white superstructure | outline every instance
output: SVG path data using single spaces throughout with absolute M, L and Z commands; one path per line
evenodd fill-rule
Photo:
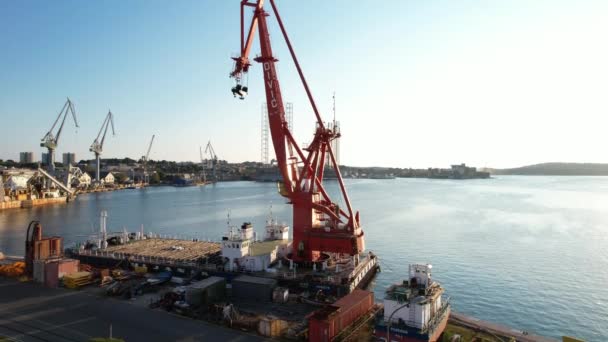
M 270 217 L 265 228 L 265 233 L 264 240 L 268 241 L 275 240 L 289 240 L 289 226 L 285 224 L 279 224 L 274 218 Z
M 253 242 L 253 226 L 249 223 L 244 223 L 239 230 L 234 227 L 229 227 L 229 230 L 226 235 L 222 239 L 222 256 L 228 259 L 228 270 L 233 271 L 237 270 L 239 263 L 238 261 L 249 254 L 250 246 Z
M 421 329 L 427 328 L 435 316 L 443 311 L 442 300 L 441 294 L 445 291 L 440 285 L 432 280 L 431 271 L 433 265 L 427 264 L 413 264 L 409 266 L 409 278 L 401 284 L 395 284 L 388 289 L 384 300 L 384 321 L 394 324 L 404 323 L 411 326 Z
M 240 229 L 234 227 L 230 227 L 227 233 L 222 239 L 221 249 L 222 255 L 226 260 L 225 268 L 230 271 L 253 271 L 255 272 L 267 270 L 278 258 L 286 256 L 291 252 L 291 245 L 288 237 L 289 227 L 285 225 L 281 225 L 274 221 L 270 221 L 266 228 L 266 235 L 264 241 L 256 241 L 255 234 L 252 224 L 248 222 L 243 223 Z

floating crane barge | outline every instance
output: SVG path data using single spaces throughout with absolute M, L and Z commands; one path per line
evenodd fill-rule
M 213 242 L 160 237 L 150 234 L 146 236 L 141 233 L 122 233 L 110 234 L 88 242 L 88 247 L 83 246 L 68 251 L 71 257 L 79 259 L 81 263 L 95 266 L 100 268 L 131 267 L 145 267 L 152 271 L 170 271 L 177 277 L 189 278 L 202 272 L 209 275 L 224 277 L 230 280 L 242 274 L 275 279 L 279 285 L 291 289 L 292 293 L 308 292 L 313 294 L 321 291 L 326 295 L 340 297 L 351 292 L 356 288 L 366 288 L 379 266 L 376 256 L 370 253 L 361 256 L 355 264 L 354 258 L 339 258 L 333 257 L 323 261 L 314 263 L 312 268 L 299 267 L 288 258 L 293 241 L 273 233 L 279 230 L 287 233 L 288 227 L 269 220 L 263 241 L 257 241 L 252 238 L 252 226 L 246 223 L 240 228 L 227 233 L 221 242 Z M 117 241 L 116 245 L 108 245 L 106 241 Z

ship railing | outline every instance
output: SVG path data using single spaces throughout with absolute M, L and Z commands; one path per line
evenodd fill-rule
M 375 262 L 375 258 L 372 258 L 368 256 L 364 261 L 364 262 L 359 263 L 357 266 L 353 267 L 352 262 L 349 266 L 353 268 L 351 272 L 348 275 L 349 278 L 355 278 L 361 270 L 369 264 L 373 262 Z
M 82 250 L 77 252 L 77 254 L 120 260 L 127 259 L 130 261 L 135 262 L 150 264 L 165 265 L 177 266 L 192 267 L 197 267 L 198 263 L 192 260 L 174 259 L 170 259 L 158 257 L 148 256 L 132 255 L 121 253 L 117 253 L 100 250 Z
M 422 331 L 425 332 L 429 332 L 429 334 L 431 334 L 436 330 L 438 326 L 444 318 L 447 313 L 448 309 L 450 305 L 450 300 L 451 299 L 447 298 L 436 312 L 432 319 L 423 327 Z

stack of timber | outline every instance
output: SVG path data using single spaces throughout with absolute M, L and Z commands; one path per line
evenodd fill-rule
M 195 262 L 210 257 L 219 255 L 221 249 L 219 243 L 212 242 L 169 239 L 152 238 L 150 239 L 140 240 L 121 245 L 111 246 L 103 250 L 104 252 L 117 254 L 127 256 L 134 256 L 155 259 L 162 259 L 177 262 Z
M 91 273 L 89 272 L 76 272 L 64 276 L 63 281 L 64 285 L 68 288 L 74 289 L 89 284 L 91 281 Z

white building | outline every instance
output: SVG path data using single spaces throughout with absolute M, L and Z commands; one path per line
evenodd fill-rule
M 113 184 L 115 183 L 115 179 L 114 175 L 110 172 L 101 172 L 100 175 L 102 184 Z
M 72 180 L 72 186 L 78 187 L 82 188 L 90 186 L 92 179 L 90 175 L 88 173 L 84 172 L 81 176 Z

